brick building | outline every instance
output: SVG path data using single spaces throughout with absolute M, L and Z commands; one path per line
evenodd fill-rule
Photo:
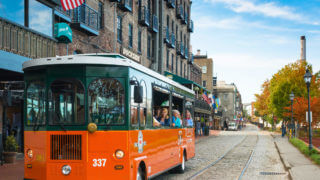
M 56 22 L 67 22 L 71 26 L 73 33 L 73 41 L 68 48 L 69 54 L 76 53 L 117 52 L 124 55 L 162 74 L 167 71 L 183 77 L 188 78 L 190 73 L 190 63 L 191 58 L 190 51 L 190 33 L 193 32 L 193 23 L 190 17 L 191 5 L 191 0 L 92 0 L 88 0 L 79 8 L 65 12 L 59 5 L 55 9 L 55 18 Z M 66 44 L 59 44 L 56 53 L 61 56 L 66 54 Z
M 204 87 L 211 91 L 212 93 L 213 89 L 213 61 L 212 59 L 207 57 L 207 55 L 202 55 L 200 54 L 200 50 L 197 50 L 197 54 L 195 55 L 194 56 L 194 63 L 198 65 L 201 68 L 202 72 L 202 81 L 200 84 Z

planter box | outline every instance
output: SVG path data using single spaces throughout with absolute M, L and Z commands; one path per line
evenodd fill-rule
M 7 163 L 14 163 L 16 160 L 17 152 L 3 152 L 4 162 Z

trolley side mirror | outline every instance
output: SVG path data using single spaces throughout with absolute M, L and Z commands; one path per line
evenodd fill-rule
M 135 85 L 134 88 L 134 102 L 137 103 L 142 103 L 143 101 L 143 87 L 139 85 Z

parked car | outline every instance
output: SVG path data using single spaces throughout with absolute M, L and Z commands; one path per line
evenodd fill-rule
M 237 131 L 238 128 L 237 123 L 233 122 L 229 122 L 228 125 L 228 130 L 232 130 Z

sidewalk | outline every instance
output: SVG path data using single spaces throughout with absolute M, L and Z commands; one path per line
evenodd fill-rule
M 18 160 L 13 164 L 4 164 L 2 167 L 0 164 L 0 180 L 22 180 L 24 177 L 24 160 Z
M 219 133 L 222 131 L 218 130 L 210 130 L 210 132 L 209 136 L 205 136 L 203 135 L 201 136 L 197 136 L 195 137 L 195 141 L 198 142 L 200 140 L 210 136 L 219 136 Z
M 287 137 L 282 138 L 280 134 L 271 133 L 274 138 L 274 141 L 285 167 L 289 172 L 293 180 L 298 180 L 302 179 L 307 180 L 316 180 L 320 179 L 320 168 L 319 166 L 315 164 L 305 156 L 295 147 L 289 142 Z

